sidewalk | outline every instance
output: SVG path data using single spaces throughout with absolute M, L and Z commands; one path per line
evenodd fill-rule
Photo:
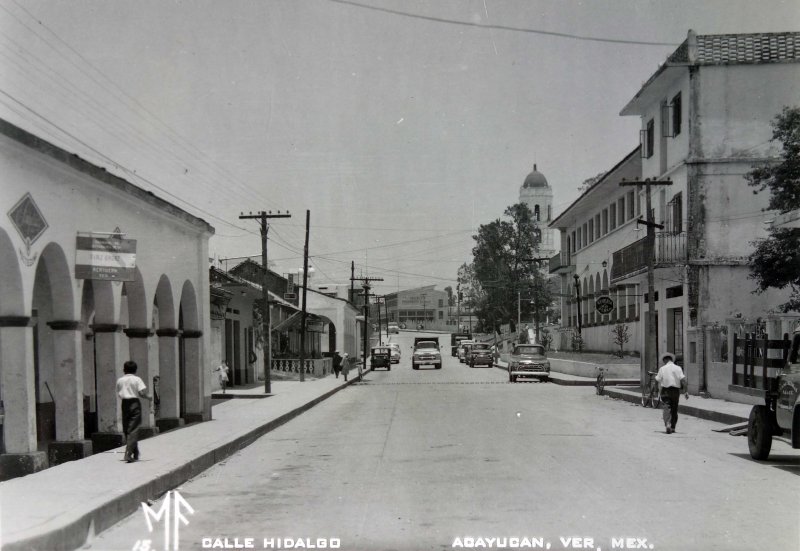
M 681 397 L 679 405 L 679 413 L 729 425 L 747 422 L 752 406 L 718 399 L 690 395 L 690 400 Z M 607 379 L 604 394 L 612 398 L 640 404 L 641 394 L 638 380 L 626 379 Z M 595 386 L 595 378 L 577 376 L 555 372 L 551 372 L 549 379 L 552 383 L 569 386 Z M 496 361 L 495 367 L 504 370 L 508 369 L 506 362 Z
M 224 396 L 220 391 L 213 393 L 213 399 L 232 397 L 213 406 L 213 420 L 170 431 L 139 442 L 142 460 L 129 464 L 123 461 L 124 447 L 63 464 L 34 474 L 0 483 L 0 547 L 6 551 L 37 549 L 73 550 L 82 546 L 87 538 L 113 525 L 140 508 L 142 502 L 155 499 L 236 452 L 357 380 L 358 372 L 351 369 L 349 381 L 330 376 L 301 383 L 294 381 L 273 381 L 271 387 L 272 395 L 265 395 L 263 386 L 243 390 L 229 389 Z

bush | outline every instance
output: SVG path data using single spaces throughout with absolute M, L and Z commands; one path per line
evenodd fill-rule
M 571 340 L 572 350 L 575 352 L 583 352 L 584 343 L 581 334 L 573 331 Z

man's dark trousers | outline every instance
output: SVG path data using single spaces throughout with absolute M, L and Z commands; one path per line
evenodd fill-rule
M 667 387 L 662 389 L 661 398 L 663 405 L 663 417 L 665 426 L 669 427 L 674 430 L 676 426 L 678 418 L 678 406 L 681 388 Z
M 125 460 L 138 459 L 139 455 L 138 443 L 139 437 L 139 428 L 141 424 L 142 417 L 140 400 L 138 398 L 122 399 L 122 416 L 123 430 L 126 437 L 126 445 Z

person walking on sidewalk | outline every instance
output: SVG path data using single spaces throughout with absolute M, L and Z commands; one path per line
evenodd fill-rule
M 147 395 L 147 388 L 144 382 L 136 374 L 138 367 L 135 361 L 126 361 L 123 366 L 124 375 L 117 380 L 116 387 L 117 392 L 121 400 L 123 430 L 126 438 L 126 449 L 124 458 L 126 462 L 130 463 L 139 460 L 138 438 L 142 417 L 140 398 L 151 400 L 151 396 Z
M 226 388 L 228 385 L 230 373 L 230 369 L 225 360 L 223 360 L 221 364 L 214 370 L 217 374 L 219 383 L 224 395 L 226 392 Z
M 656 380 L 660 386 L 661 392 L 661 399 L 663 410 L 663 419 L 667 435 L 675 432 L 678 416 L 678 407 L 680 395 L 683 392 L 688 400 L 688 394 L 687 381 L 684 373 L 682 367 L 674 363 L 675 357 L 672 353 L 666 352 L 661 357 L 665 364 L 660 367 L 656 376 Z
M 345 382 L 348 378 L 348 374 L 350 367 L 350 359 L 348 353 L 345 352 L 342 357 L 341 366 L 341 371 L 343 374 Z
M 333 369 L 336 378 L 338 378 L 341 371 L 342 371 L 342 367 L 343 359 L 341 354 L 339 350 L 336 350 L 334 354 L 332 359 Z

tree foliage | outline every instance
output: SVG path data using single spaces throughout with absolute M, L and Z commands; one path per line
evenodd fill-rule
M 532 213 L 526 204 L 520 203 L 506 208 L 503 219 L 498 219 L 480 226 L 477 235 L 472 236 L 476 243 L 473 249 L 473 261 L 468 272 L 472 279 L 468 284 L 473 292 L 473 306 L 479 321 L 478 331 L 494 332 L 502 324 L 516 325 L 518 296 L 522 298 L 522 317 L 530 318 L 536 305 L 545 309 L 553 299 L 542 274 L 537 268 L 538 262 L 531 260 L 537 257 L 540 233 Z
M 757 188 L 754 194 L 769 188 L 770 196 L 768 208 L 783 213 L 789 212 L 800 208 L 800 107 L 784 107 L 781 113 L 777 115 L 773 121 L 773 141 L 779 141 L 782 145 L 782 162 L 755 167 L 747 176 L 749 184 Z M 750 256 L 751 276 L 758 283 L 757 291 L 762 292 L 770 288 L 783 289 L 788 287 L 792 290 L 789 301 L 781 306 L 782 311 L 793 311 L 800 310 L 800 229 L 792 228 L 770 228 L 768 237 L 754 242 L 755 250 Z

